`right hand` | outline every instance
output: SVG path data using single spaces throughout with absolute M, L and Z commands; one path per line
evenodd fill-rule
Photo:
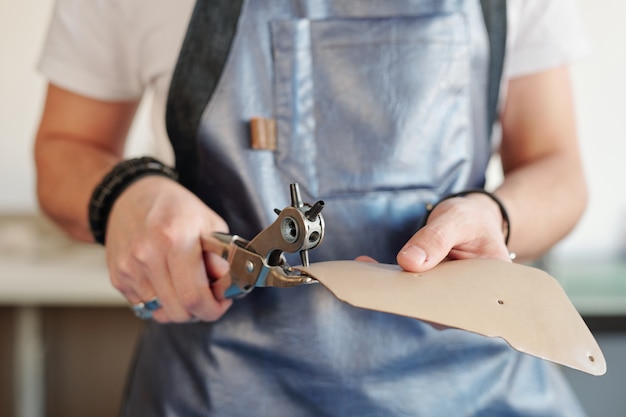
M 214 321 L 220 318 L 232 304 L 232 300 L 223 299 L 223 293 L 230 284 L 227 274 L 230 265 L 219 255 L 219 245 L 213 245 L 212 232 L 229 232 L 224 220 L 202 202 L 198 197 L 176 182 L 162 176 L 147 176 L 130 185 L 117 199 L 109 215 L 106 238 L 106 257 L 112 284 L 134 305 L 158 297 L 162 307 L 152 313 L 154 320 L 161 322 L 184 322 L 193 320 Z

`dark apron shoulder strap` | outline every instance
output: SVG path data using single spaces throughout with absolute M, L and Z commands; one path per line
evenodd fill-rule
M 481 4 L 486 27 L 488 33 L 490 48 L 489 52 L 488 83 L 487 101 L 488 105 L 488 118 L 489 134 L 491 134 L 492 129 L 497 117 L 498 111 L 498 101 L 503 70 L 506 43 L 507 27 L 506 0 L 481 0 Z
M 192 191 L 195 187 L 197 168 L 196 136 L 202 114 L 216 87 L 230 50 L 236 31 L 242 0 L 198 0 L 195 5 L 173 75 L 169 91 L 166 114 L 166 123 L 168 135 L 172 144 L 176 158 L 176 167 L 179 173 L 179 181 Z

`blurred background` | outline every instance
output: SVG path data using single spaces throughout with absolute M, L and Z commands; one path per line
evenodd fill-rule
M 34 192 L 34 168 L 32 160 L 32 145 L 45 91 L 45 81 L 35 70 L 54 0 L 0 0 L 0 207 L 0 416 L 115 416 L 124 387 L 124 371 L 131 360 L 132 350 L 140 324 L 129 312 L 123 300 L 109 286 L 101 248 L 73 244 L 39 215 Z M 623 394 L 626 382 L 626 194 L 624 190 L 626 142 L 622 124 L 626 118 L 623 101 L 626 96 L 626 26 L 621 22 L 626 12 L 626 3 L 603 0 L 579 0 L 582 16 L 592 47 L 592 54 L 573 66 L 573 77 L 578 110 L 581 145 L 591 196 L 588 209 L 578 227 L 546 257 L 542 265 L 560 281 L 598 339 L 607 357 L 609 370 L 606 376 L 597 378 L 563 369 L 590 415 L 596 417 L 626 417 L 626 399 Z M 129 154 L 137 154 L 150 145 L 147 106 L 144 102 L 132 131 Z

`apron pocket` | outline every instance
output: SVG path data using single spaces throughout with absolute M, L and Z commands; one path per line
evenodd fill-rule
M 462 13 L 407 17 L 311 20 L 305 19 L 272 21 L 271 26 L 275 79 L 275 113 L 277 121 L 278 149 L 275 154 L 277 166 L 314 196 L 324 198 L 380 191 L 387 191 L 444 188 L 469 169 L 471 154 L 469 88 L 470 67 L 467 23 Z

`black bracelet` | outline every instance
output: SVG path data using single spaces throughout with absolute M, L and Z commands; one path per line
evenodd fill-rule
M 448 195 L 435 204 L 434 205 L 430 204 L 427 206 L 427 210 L 426 215 L 424 221 L 424 225 L 427 222 L 431 212 L 435 209 L 434 208 L 442 202 L 449 199 L 459 197 L 463 197 L 469 194 L 482 194 L 487 196 L 493 200 L 498 206 L 500 210 L 503 220 L 503 224 L 505 232 L 505 245 L 508 245 L 509 240 L 510 236 L 510 221 L 507 210 L 501 200 L 493 194 L 483 189 L 472 189 Z
M 177 181 L 178 176 L 177 172 L 172 168 L 165 165 L 156 159 L 149 157 L 143 157 L 123 161 L 116 165 L 102 180 L 94 190 L 89 203 L 88 212 L 89 223 L 92 234 L 96 242 L 104 245 L 108 218 L 113 205 L 116 200 L 127 187 L 137 180 L 145 176 L 152 175 L 161 175 Z

